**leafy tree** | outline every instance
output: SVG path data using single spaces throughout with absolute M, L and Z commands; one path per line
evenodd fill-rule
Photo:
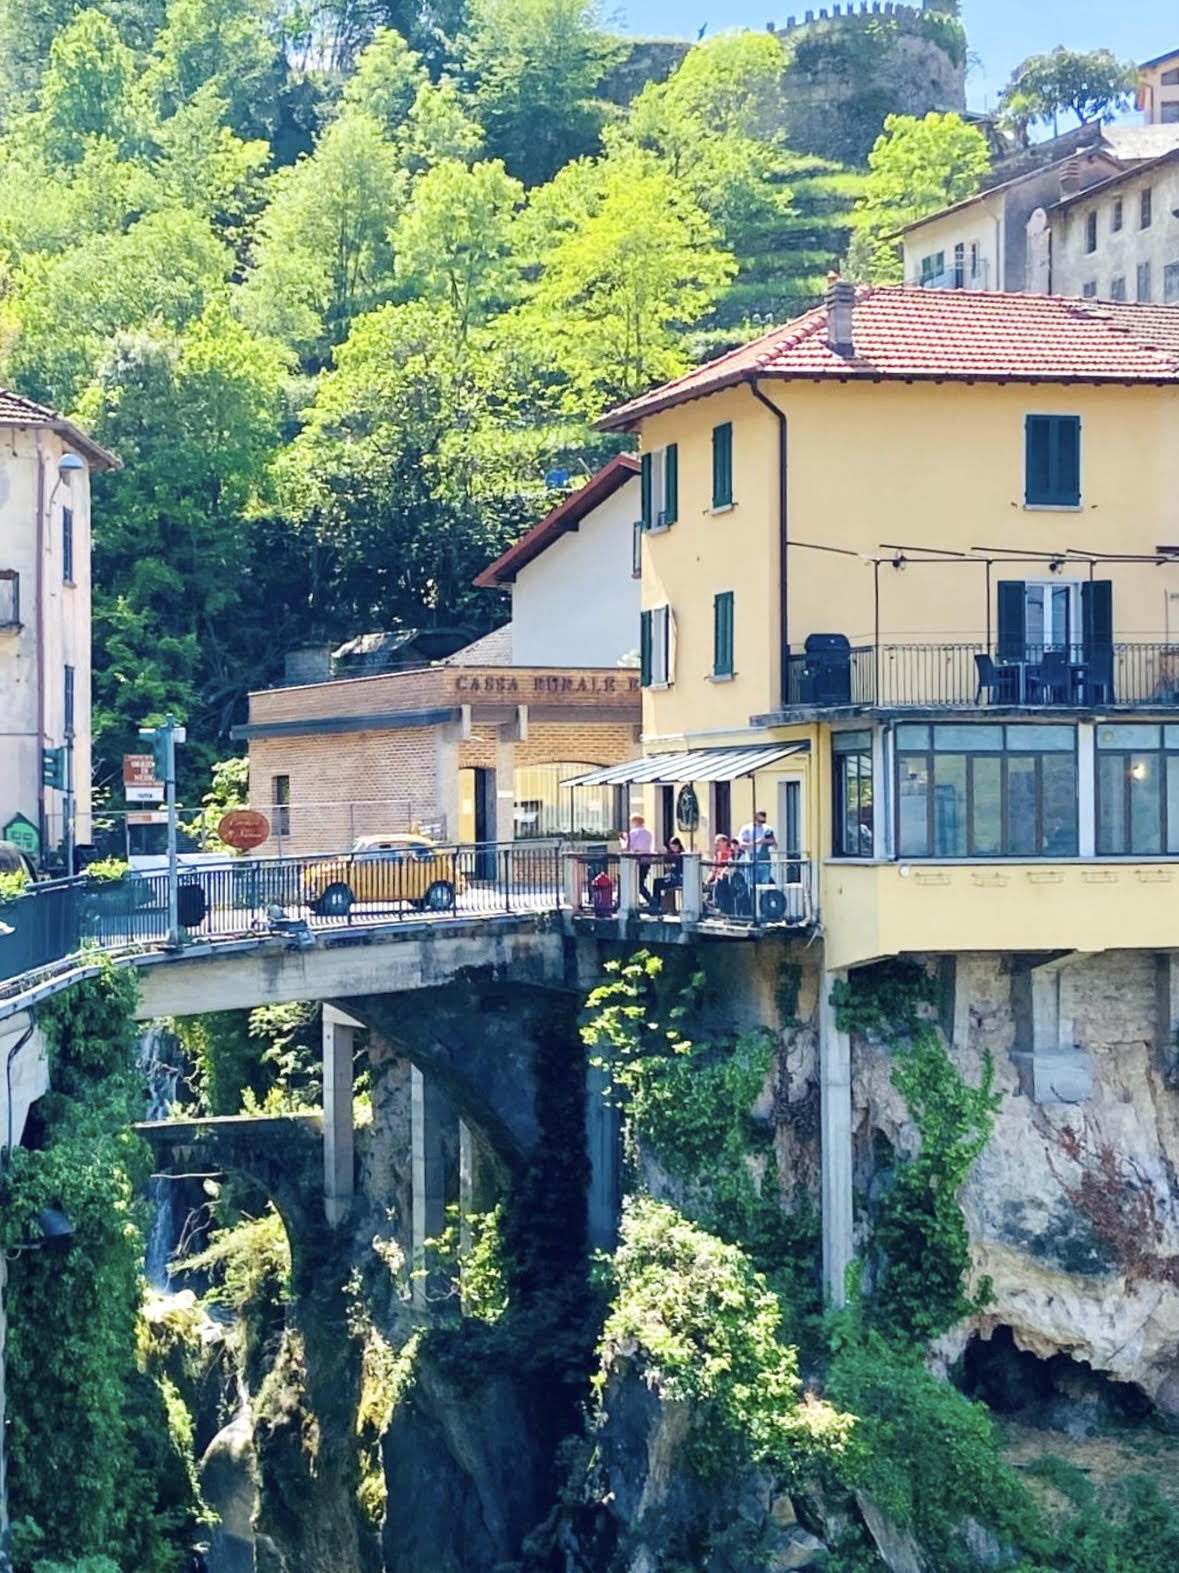
M 242 141 L 226 124 L 227 106 L 212 84 L 205 84 L 156 130 L 155 140 L 159 155 L 154 172 L 164 200 L 203 216 L 234 252 L 240 269 L 249 255 L 254 229 L 265 202 L 265 174 L 271 151 L 264 140 Z
M 1110 50 L 1076 51 L 1060 46 L 1048 53 L 1029 57 L 1017 66 L 999 101 L 999 108 L 1025 144 L 1029 125 L 1050 124 L 1057 135 L 1060 113 L 1067 111 L 1075 115 L 1079 124 L 1109 120 L 1128 105 L 1137 80 L 1137 69 L 1133 62 L 1119 62 Z
M 221 292 L 233 260 L 203 218 L 172 208 L 143 216 L 124 232 L 84 239 L 55 257 L 31 257 L 17 282 L 12 309 L 15 338 L 7 373 L 26 394 L 71 409 L 113 336 L 147 323 L 179 328 L 201 314 L 207 303 Z M 167 431 L 166 411 L 160 411 L 160 432 Z
M 464 336 L 472 321 L 482 318 L 512 292 L 518 272 L 512 257 L 512 220 L 524 194 L 522 184 L 508 176 L 499 160 L 466 166 L 454 160 L 438 164 L 415 183 L 412 198 L 393 235 L 398 274 L 407 293 L 423 299 L 444 301 L 453 309 L 459 330 Z
M 342 98 L 345 113 L 356 109 L 374 118 L 397 151 L 400 162 L 406 169 L 416 173 L 443 159 L 470 159 L 482 145 L 483 130 L 467 113 L 452 81 L 446 77 L 436 84 L 431 81 L 420 56 L 392 29 L 381 29 L 361 55 L 355 73 L 345 85 Z
M 322 378 L 301 432 L 281 461 L 283 500 L 289 514 L 314 532 L 320 579 L 310 610 L 321 628 L 336 634 L 377 627 L 442 625 L 489 616 L 486 601 L 470 588 L 473 575 L 543 509 L 549 439 L 509 359 L 463 333 L 451 306 L 419 301 L 382 308 L 359 319 L 336 355 L 336 366 Z
M 248 640 L 237 627 L 251 566 L 251 512 L 278 444 L 284 362 L 277 349 L 251 335 L 216 301 L 176 335 L 133 335 L 116 340 L 81 404 L 81 413 L 99 438 L 120 453 L 125 465 L 96 498 L 94 559 L 96 647 L 103 653 L 94 676 L 96 776 L 109 780 L 122 753 L 132 748 L 136 727 L 169 707 L 183 713 L 195 728 L 183 759 L 188 780 L 204 774 L 237 702 L 250 684 Z
M 278 117 L 278 97 L 283 78 L 281 51 L 274 27 L 274 0 L 169 0 L 166 21 L 155 42 L 156 59 L 150 79 L 165 117 L 194 96 L 200 88 L 208 86 L 226 103 L 231 129 L 245 138 L 272 133 Z
M 954 114 L 930 113 L 922 118 L 890 115 L 870 155 L 865 194 L 857 205 L 857 224 L 864 237 L 859 254 L 864 274 L 877 282 L 898 282 L 901 277 L 901 261 L 894 235 L 900 228 L 975 193 L 989 167 L 989 152 L 984 134 Z
M 555 227 L 558 237 L 544 260 L 532 298 L 522 307 L 518 321 L 542 345 L 565 380 L 568 407 L 585 417 L 688 369 L 683 332 L 709 315 L 736 268 L 709 219 L 651 154 L 636 153 L 565 171 L 536 204 L 543 228 Z
M 135 132 L 137 115 L 132 96 L 137 72 L 132 51 L 122 42 L 113 22 L 96 10 L 82 10 L 53 39 L 41 92 L 45 147 L 64 162 L 77 162 L 83 155 L 88 138 L 107 138 L 124 148 Z
M 620 44 L 604 31 L 595 0 L 472 0 L 469 34 L 461 63 L 471 84 L 476 114 L 486 130 L 488 149 L 530 187 L 551 179 L 564 164 L 595 149 L 606 111 L 595 95 L 605 73 L 621 54 Z
M 389 235 L 405 201 L 409 182 L 379 124 L 365 112 L 350 110 L 327 128 L 312 154 L 275 176 L 272 199 L 261 220 L 256 269 L 247 283 L 242 305 L 247 319 L 259 332 L 288 344 L 310 365 L 322 364 L 330 345 L 344 338 L 353 319 L 387 298 L 391 292 L 393 255 Z

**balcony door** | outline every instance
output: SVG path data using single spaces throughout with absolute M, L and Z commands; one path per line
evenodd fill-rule
M 1112 645 L 1112 580 L 1079 581 L 1054 578 L 1043 580 L 999 581 L 996 655 L 1000 661 L 1038 661 L 1046 651 L 1064 651 L 1075 661 L 1091 661 Z

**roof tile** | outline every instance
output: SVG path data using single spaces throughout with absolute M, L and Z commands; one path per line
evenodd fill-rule
M 1179 383 L 1179 308 L 1004 293 L 868 286 L 857 289 L 853 320 L 854 356 L 844 357 L 827 346 L 825 305 L 608 413 L 598 424 L 604 429 L 629 429 L 644 416 L 755 378 L 790 380 L 924 380 Z

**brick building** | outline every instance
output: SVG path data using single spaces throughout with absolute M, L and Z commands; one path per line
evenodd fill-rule
M 614 788 L 568 790 L 561 784 L 593 768 L 622 763 L 639 752 L 641 697 L 637 661 L 623 665 L 638 642 L 638 582 L 633 573 L 633 534 L 641 505 L 638 461 L 620 455 L 536 525 L 476 581 L 489 589 L 511 588 L 514 622 L 432 666 L 362 677 L 339 677 L 251 694 L 248 723 L 233 734 L 249 743 L 251 800 L 270 820 L 273 835 L 262 851 L 299 855 L 347 848 L 359 836 L 418 828 L 441 839 L 471 843 L 558 834 L 603 837 L 623 825 L 630 805 Z

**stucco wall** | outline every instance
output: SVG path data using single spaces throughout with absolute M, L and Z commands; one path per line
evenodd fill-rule
M 634 523 L 641 511 L 639 478 L 634 476 L 582 521 L 580 528 L 561 537 L 521 570 L 512 588 L 512 659 L 519 666 L 582 666 L 602 668 L 616 666 L 621 657 L 637 649 L 639 637 L 639 585 L 632 573 Z
M 19 572 L 21 630 L 0 633 L 0 825 L 18 811 L 37 825 L 41 795 L 41 747 L 60 745 L 64 739 L 64 666 L 75 667 L 75 780 L 79 787 L 78 840 L 89 839 L 89 787 L 91 771 L 90 700 L 90 528 L 89 471 L 81 471 L 59 484 L 57 463 L 66 449 L 56 434 L 10 429 L 0 430 L 0 567 Z M 73 509 L 74 583 L 63 582 L 62 508 Z M 60 839 L 63 827 L 61 794 L 45 791 L 50 846 Z M 38 466 L 44 473 L 43 528 L 38 532 Z
M 1112 298 L 1114 279 L 1123 279 L 1126 300 L 1137 300 L 1137 267 L 1144 262 L 1150 264 L 1150 293 L 1146 298 L 1156 304 L 1164 303 L 1165 268 L 1179 262 L 1179 159 L 1122 180 L 1088 200 L 1078 200 L 1052 218 L 1053 246 L 1053 293 L 1081 296 L 1086 283 L 1094 283 L 1098 298 Z M 1140 228 L 1141 192 L 1150 187 L 1152 218 L 1149 228 Z M 1097 214 L 1097 250 L 1091 253 L 1086 250 L 1089 213 Z M 1121 198 L 1123 221 L 1120 232 L 1111 228 L 1114 202 Z M 1179 276 L 1175 277 L 1171 304 L 1179 304 Z

